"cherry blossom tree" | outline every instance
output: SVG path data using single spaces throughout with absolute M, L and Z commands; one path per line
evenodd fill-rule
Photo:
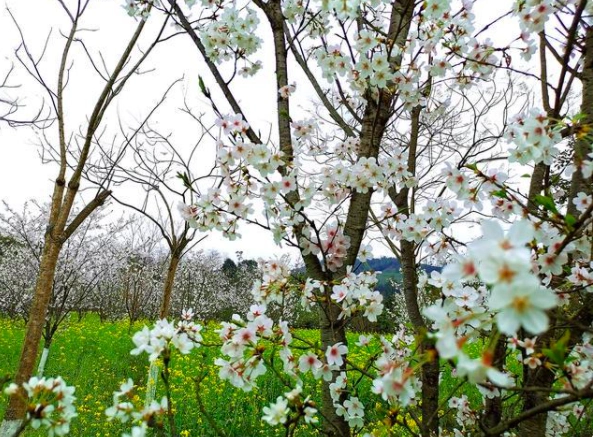
M 172 303 L 173 314 L 178 315 L 186 308 L 193 308 L 197 319 L 206 321 L 210 320 L 221 321 L 227 320 L 232 314 L 240 314 L 245 313 L 253 302 L 250 291 L 255 281 L 259 279 L 261 275 L 258 269 L 244 262 L 240 262 L 231 278 L 224 273 L 222 256 L 216 252 L 207 252 L 200 251 L 189 253 L 180 266 L 179 277 L 176 281 Z
M 341 374 L 347 367 L 345 330 L 351 316 L 360 311 L 371 320 L 382 310 L 382 301 L 369 290 L 369 278 L 359 282 L 348 270 L 359 256 L 370 222 L 372 201 L 384 202 L 390 236 L 399 240 L 406 275 L 405 296 L 408 310 L 420 341 L 416 356 L 380 369 L 374 390 L 386 400 L 408 406 L 421 380 L 421 435 L 439 434 L 439 358 L 453 361 L 457 374 L 471 382 L 501 389 L 513 386 L 508 374 L 502 372 L 508 351 L 503 335 L 538 334 L 539 354 L 553 364 L 549 349 L 563 340 L 548 311 L 558 306 L 564 278 L 562 265 L 588 251 L 570 247 L 574 240 L 586 245 L 590 198 L 582 183 L 589 175 L 590 138 L 582 131 L 590 105 L 583 104 L 580 115 L 569 107 L 570 91 L 579 79 L 587 97 L 587 48 L 589 21 L 587 2 L 518 1 L 512 7 L 516 39 L 495 43 L 481 35 L 507 15 L 476 29 L 473 2 L 324 2 L 317 4 L 271 1 L 240 5 L 223 2 L 206 3 L 194 22 L 182 5 L 170 0 L 179 21 L 208 65 L 212 76 L 234 114 L 225 116 L 213 102 L 220 129 L 219 161 L 226 188 L 198 201 L 190 222 L 202 229 L 216 228 L 235 235 L 241 219 L 271 230 L 277 239 L 300 249 L 310 281 L 304 295 L 320 309 L 322 349 L 332 373 L 324 385 L 324 422 L 327 435 L 346 435 L 363 424 L 361 410 L 353 405 L 352 388 Z M 484 215 L 517 220 L 507 237 L 501 225 L 484 224 L 484 239 L 464 249 L 466 241 L 456 241 L 445 228 L 459 213 L 442 201 L 418 203 L 419 170 L 430 167 L 416 150 L 425 145 L 420 128 L 439 107 L 458 104 L 459 100 L 442 101 L 443 85 L 461 90 L 506 70 L 542 86 L 543 112 L 535 107 L 499 127 L 496 138 L 505 131 L 511 144 L 509 160 L 520 165 L 535 164 L 528 194 L 477 155 L 469 143 L 462 146 L 460 159 L 444 163 L 445 189 L 464 202 L 469 212 L 488 207 Z M 472 426 L 497 435 L 518 425 L 522 435 L 545 433 L 546 411 L 590 394 L 586 385 L 561 400 L 548 400 L 554 381 L 561 382 L 563 377 L 525 359 L 522 413 L 503 421 L 500 398 L 487 404 L 483 414 L 464 411 L 461 417 L 476 415 L 460 425 L 465 430 Z M 230 85 L 237 75 L 252 75 L 263 67 L 255 59 L 265 33 L 273 44 L 276 98 L 275 138 L 262 138 L 251 125 L 250 114 L 239 105 L 239 89 Z M 450 258 L 446 279 L 455 285 L 443 290 L 440 301 L 422 311 L 417 304 L 416 245 L 431 234 L 440 235 L 441 244 L 467 256 L 466 261 Z M 570 198 L 562 210 L 553 202 L 550 167 L 565 137 L 577 135 Z M 315 118 L 296 120 L 296 101 L 301 86 L 317 94 L 320 109 Z M 460 346 L 466 337 L 478 339 L 485 326 L 489 335 L 481 359 L 470 358 Z M 275 299 L 271 284 L 282 278 L 273 267 L 257 298 L 261 303 Z M 587 306 L 572 306 L 575 315 L 568 326 L 590 326 Z M 580 340 L 586 329 L 571 329 L 570 351 Z M 258 216 L 246 199 L 266 205 L 265 219 Z M 539 50 L 539 75 L 530 70 L 530 57 Z M 559 73 L 550 71 L 547 55 L 560 61 Z M 399 142 L 390 141 L 390 127 L 402 138 Z M 462 303 L 478 301 L 484 312 Z M 288 370 L 292 356 L 287 350 L 283 356 Z M 212 92 L 202 84 L 202 92 L 213 101 Z M 562 24 L 558 30 L 548 23 L 553 19 Z M 326 117 L 335 126 L 319 126 Z M 221 65 L 233 60 L 231 71 Z M 474 137 L 485 132 L 475 126 Z M 232 360 L 226 366 L 246 365 Z M 472 293 L 467 287 L 473 283 L 478 287 Z M 391 392 L 391 383 L 403 390 Z M 510 247 L 496 252 L 497 244 Z M 279 410 L 288 411 L 281 399 Z
M 53 282 L 51 296 L 43 330 L 43 351 L 38 367 L 38 377 L 42 376 L 49 354 L 54 335 L 72 312 L 80 311 L 90 296 L 104 272 L 99 261 L 105 247 L 111 245 L 119 233 L 120 223 L 106 224 L 104 214 L 93 214 L 73 234 L 64 245 L 59 257 Z M 32 300 L 36 274 L 39 270 L 43 243 L 44 229 L 49 212 L 48 206 L 34 203 L 25 203 L 22 213 L 18 213 L 5 204 L 6 214 L 0 215 L 0 228 L 4 234 L 10 236 L 13 242 L 7 255 L 3 257 L 2 268 L 4 272 L 2 283 L 2 293 L 5 297 L 6 313 L 14 315 L 19 314 L 26 322 L 29 317 L 29 306 Z
M 19 318 L 26 322 L 28 316 L 32 293 L 32 287 L 37 273 L 35 263 L 31 261 L 30 252 L 18 240 L 9 236 L 3 235 L 3 240 L 0 259 L 0 313 L 4 315 L 15 319 Z
M 185 181 L 187 188 L 203 194 L 181 212 L 190 225 L 204 232 L 216 230 L 233 239 L 248 225 L 268 230 L 277 242 L 299 250 L 308 278 L 301 284 L 291 283 L 288 263 L 275 259 L 261 263 L 262 277 L 252 288 L 254 303 L 245 314 L 235 314 L 218 329 L 221 354 L 215 361 L 222 379 L 243 390 L 252 391 L 270 368 L 287 390 L 263 410 L 263 420 L 293 436 L 301 423 L 329 436 L 410 434 L 424 437 L 462 435 L 577 435 L 593 395 L 591 326 L 593 321 L 591 236 L 593 223 L 591 128 L 593 47 L 592 4 L 585 0 L 516 0 L 498 15 L 482 11 L 479 0 L 319 1 L 280 0 L 177 2 L 127 0 L 128 13 L 141 21 L 160 11 L 176 20 L 195 46 L 210 73 L 198 79 L 201 91 L 212 107 L 217 164 L 212 180 Z M 363 262 L 372 250 L 367 243 L 379 238 L 400 256 L 404 272 L 403 296 L 412 327 L 393 327 L 392 336 L 359 336 L 357 345 L 367 352 L 363 363 L 353 354 L 346 334 L 356 316 L 375 322 L 383 310 L 383 297 L 375 290 L 376 272 L 356 272 L 357 259 Z M 202 344 L 201 326 L 193 324 L 191 312 L 184 312 L 178 325 L 164 319 L 134 335 L 134 354 L 147 353 L 149 360 L 164 359 L 166 385 L 171 351 L 187 354 Z M 129 381 L 116 392 L 108 416 L 125 422 L 133 417 L 132 434 L 143 435 L 161 417 L 168 418 L 168 433 L 175 434 L 170 395 L 141 409 L 128 402 L 134 384 Z M 532 104 L 513 106 L 502 93 L 502 114 L 481 125 L 477 113 L 463 116 L 464 101 L 478 112 L 491 87 L 507 75 L 521 78 L 530 93 Z M 272 320 L 268 307 L 283 304 L 294 294 L 306 310 L 318 313 L 321 341 L 302 339 L 285 320 Z M 259 74 L 275 78 L 272 86 L 267 80 L 255 110 L 249 108 L 241 79 Z M 429 277 L 418 273 L 418 261 L 427 256 L 439 257 L 446 266 Z M 261 123 L 264 95 L 272 96 L 273 117 Z M 444 374 L 459 382 L 448 393 L 438 389 Z M 478 390 L 483 404 L 471 404 L 464 390 Z M 321 383 L 321 407 L 311 399 Z M 455 113 L 461 114 L 450 130 L 442 120 L 455 120 Z M 257 59 L 268 49 L 270 65 Z M 569 181 L 567 190 L 560 192 L 559 180 Z M 480 224 L 473 232 L 463 222 Z M 464 133 L 450 134 L 467 123 Z

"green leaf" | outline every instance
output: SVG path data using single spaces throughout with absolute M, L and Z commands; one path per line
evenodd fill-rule
M 477 165 L 475 164 L 466 164 L 465 167 L 475 172 L 477 172 L 479 171 Z
M 201 91 L 206 97 L 210 98 L 210 93 L 208 89 L 206 87 L 202 77 L 200 76 L 198 76 L 199 87 Z
M 549 349 L 543 349 L 542 352 L 545 356 L 549 358 L 551 362 L 559 366 L 563 366 L 566 360 L 567 356 L 567 345 L 570 339 L 570 331 L 566 330 L 563 335 L 559 340 L 552 344 Z
M 501 190 L 494 191 L 491 193 L 493 196 L 505 199 L 507 198 L 507 193 L 505 189 L 499 189 Z
M 184 186 L 190 190 L 193 191 L 193 189 L 191 185 L 191 180 L 190 182 L 189 176 L 186 172 L 180 173 L 182 172 L 178 172 L 176 176 L 177 176 L 177 178 L 181 179 Z
M 572 214 L 566 214 L 565 218 L 565 222 L 566 224 L 569 228 L 573 228 L 577 220 Z
M 535 203 L 541 206 L 546 210 L 557 214 L 558 212 L 557 208 L 552 197 L 541 195 L 536 195 L 535 199 Z

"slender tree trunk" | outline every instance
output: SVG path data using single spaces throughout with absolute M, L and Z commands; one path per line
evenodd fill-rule
M 164 285 L 159 318 L 163 319 L 168 317 L 170 309 L 170 305 L 176 272 L 180 261 L 180 257 L 177 251 L 172 251 L 166 278 Z M 145 402 L 145 407 L 149 406 L 155 398 L 160 368 L 156 361 L 150 362 L 150 365 L 147 380 Z
M 439 381 L 440 369 L 438 355 L 433 343 L 426 339 L 426 326 L 420 310 L 417 285 L 418 281 L 414 247 L 414 242 L 401 240 L 401 261 L 404 297 L 409 318 L 417 334 L 424 336 L 420 344 L 420 350 L 428 362 L 422 365 L 421 372 L 422 389 L 421 398 L 422 403 L 421 410 L 422 414 L 421 433 L 422 437 L 435 437 L 439 435 L 439 422 L 438 418 L 439 400 Z
M 581 111 L 585 116 L 582 122 L 585 126 L 593 125 L 593 28 L 589 28 L 586 32 L 584 63 L 582 73 L 582 94 Z M 575 215 L 579 214 L 572 201 L 580 191 L 591 193 L 590 181 L 585 181 L 579 166 L 590 150 L 590 138 L 583 137 L 576 140 L 574 155 L 574 163 L 577 170 L 573 173 L 568 204 L 568 213 Z M 527 419 L 519 425 L 519 437 L 533 437 L 537 435 L 545 435 L 547 414 L 540 414 Z M 537 387 L 550 388 L 554 380 L 554 374 L 543 366 L 533 370 L 529 369 L 525 378 L 527 387 Z M 523 411 L 527 411 L 548 399 L 548 395 L 544 392 L 526 392 L 523 397 Z M 543 335 L 538 340 L 539 345 L 544 345 L 555 338 L 545 339 Z
M 577 138 L 574 151 L 573 163 L 575 167 L 575 171 L 572 178 L 569 197 L 568 212 L 575 216 L 579 215 L 576 205 L 572 203 L 572 199 L 576 199 L 578 192 L 584 192 L 589 195 L 592 191 L 591 180 L 585 180 L 580 168 L 583 161 L 591 151 L 591 133 L 585 135 L 579 135 Z M 581 122 L 586 128 L 590 129 L 593 124 L 593 28 L 589 27 L 586 32 L 585 47 L 585 56 L 582 74 L 582 96 L 581 111 L 585 118 Z
M 175 277 L 178 267 L 180 260 L 179 254 L 175 251 L 172 251 L 171 257 L 164 286 L 162 299 L 160 313 L 159 317 L 162 319 L 169 317 L 170 306 Z
M 4 419 L 0 425 L 0 436 L 5 437 L 3 436 L 11 437 L 20 435 L 20 430 L 22 430 L 22 426 L 26 423 L 19 419 L 13 420 Z
M 493 428 L 500 423 L 503 417 L 503 410 L 502 397 L 500 396 L 493 398 L 487 398 L 485 401 L 485 409 L 483 417 L 483 427 L 488 429 Z M 507 339 L 505 336 L 501 336 L 498 340 L 494 352 L 493 367 L 502 370 L 506 352 L 506 345 Z
M 34 296 L 26 329 L 25 337 L 21 353 L 18 370 L 14 382 L 19 385 L 28 380 L 33 373 L 46 316 L 48 306 L 52 291 L 52 287 L 61 244 L 53 239 L 49 231 L 46 235 L 39 273 L 36 284 Z M 26 405 L 20 393 L 10 397 L 8 406 L 4 416 L 5 420 L 22 420 L 25 414 Z
M 539 195 L 542 191 L 544 187 L 545 181 L 546 172 L 548 171 L 548 166 L 542 162 L 535 165 L 531 178 L 530 183 L 529 193 L 528 200 L 528 208 L 531 213 L 537 211 L 538 207 L 537 203 L 535 201 L 535 196 Z
M 331 382 L 323 380 L 322 387 L 322 402 L 321 411 L 325 419 L 323 422 L 324 431 L 325 435 L 332 437 L 346 437 L 350 436 L 350 429 L 348 423 L 341 417 L 336 414 L 336 410 L 333 405 L 329 387 L 330 383 L 333 382 L 340 371 L 335 371 Z M 332 304 L 319 311 L 320 319 L 320 329 L 322 348 L 325 351 L 329 347 L 339 342 L 347 345 L 346 331 L 343 322 L 338 320 L 339 308 Z M 340 401 L 345 401 L 345 393 Z
M 533 369 L 528 369 L 524 377 L 526 382 L 524 387 L 540 387 L 544 389 L 552 387 L 555 377 L 555 373 L 543 366 Z M 546 432 L 547 413 L 542 413 L 529 418 L 522 422 L 519 427 L 518 437 L 525 437 L 544 436 Z M 523 411 L 527 411 L 547 401 L 549 397 L 547 392 L 528 391 L 523 394 Z

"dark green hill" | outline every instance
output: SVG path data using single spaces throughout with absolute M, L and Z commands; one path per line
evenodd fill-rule
M 359 262 L 357 264 L 357 271 L 372 271 L 381 272 L 378 276 L 378 283 L 376 288 L 385 295 L 391 294 L 397 291 L 397 287 L 393 284 L 401 281 L 400 261 L 392 257 L 379 257 L 381 258 L 371 259 L 363 263 Z M 433 271 L 440 271 L 441 267 L 425 264 L 421 264 L 421 268 L 429 274 Z

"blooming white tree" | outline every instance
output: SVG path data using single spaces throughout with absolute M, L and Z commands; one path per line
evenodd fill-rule
M 318 414 L 324 435 L 413 433 L 423 435 L 573 435 L 588 399 L 593 397 L 590 330 L 593 317 L 591 290 L 591 127 L 593 123 L 593 39 L 591 2 L 584 0 L 516 0 L 497 17 L 484 16 L 478 0 L 330 1 L 185 1 L 126 1 L 127 12 L 142 22 L 160 10 L 172 14 L 194 44 L 212 74 L 199 79 L 201 92 L 211 102 L 217 157 L 215 183 L 186 184 L 204 194 L 182 211 L 187 222 L 204 232 L 215 230 L 235 239 L 247 223 L 270 231 L 276 241 L 298 249 L 305 265 L 307 281 L 294 287 L 286 264 L 274 259 L 262 265 L 262 278 L 252 289 L 255 304 L 220 327 L 221 356 L 215 360 L 221 378 L 242 390 L 253 390 L 271 367 L 289 391 L 263 410 L 263 420 L 292 434 L 302 422 L 314 427 Z M 372 339 L 380 347 L 362 367 L 353 357 L 346 333 L 356 315 L 374 321 L 383 310 L 382 296 L 374 290 L 375 274 L 357 272 L 357 260 L 368 255 L 367 241 L 379 235 L 401 259 L 404 270 L 404 296 L 413 331 L 394 327 L 393 336 Z M 469 125 L 470 136 L 456 135 L 429 140 L 444 113 L 454 113 L 461 106 L 492 93 L 461 93 L 498 83 L 507 73 L 521 77 L 536 97 L 531 107 L 519 108 L 502 99 L 502 111 L 517 111 L 498 125 Z M 295 292 L 306 310 L 318 312 L 321 343 L 307 342 L 305 352 L 294 346 L 297 335 L 284 320 L 275 321 L 266 314 L 270 305 L 281 304 Z M 268 93 L 275 105 L 274 117 L 256 127 L 257 116 L 243 108 L 241 79 L 268 72 L 276 79 Z M 439 377 L 447 371 L 455 375 L 461 387 L 478 387 L 484 405 L 471 405 L 464 394 L 439 392 Z M 443 259 L 447 267 L 430 278 L 417 274 L 418 261 L 428 255 Z M 167 355 L 167 348 L 152 349 L 153 330 L 147 329 L 136 337 L 137 351 Z M 485 216 L 476 238 L 455 224 L 459 219 L 474 220 Z M 318 386 L 302 377 L 310 372 L 321 385 L 322 406 L 315 412 L 309 396 Z M 370 418 L 363 391 L 386 412 L 377 425 Z M 429 306 L 420 308 L 418 294 L 432 292 Z M 556 166 L 563 151 L 572 157 L 570 165 Z M 169 321 L 159 321 L 154 330 L 171 332 Z M 270 65 L 257 59 L 267 48 L 272 54 Z M 500 148 L 480 148 L 483 135 Z M 414 417 L 416 433 L 397 411 Z M 369 337 L 360 337 L 359 347 L 371 347 Z M 560 180 L 569 181 L 566 193 L 557 189 Z M 170 409 L 170 402 L 155 405 L 153 411 Z M 575 104 L 574 91 L 581 90 L 582 102 Z M 141 436 L 149 424 L 145 421 L 136 433 Z M 209 90 L 212 81 L 221 93 Z
M 120 234 L 122 224 L 117 222 L 110 224 L 106 222 L 104 214 L 98 213 L 92 215 L 82 224 L 65 244 L 60 254 L 53 283 L 51 296 L 42 334 L 44 342 L 42 356 L 39 362 L 37 376 L 41 377 L 46 364 L 53 339 L 56 332 L 72 313 L 78 311 L 81 316 L 102 276 L 106 274 L 107 263 L 101 261 L 107 247 L 111 246 Z M 28 321 L 36 276 L 39 270 L 45 227 L 49 212 L 48 206 L 33 202 L 25 204 L 21 214 L 5 205 L 6 213 L 0 214 L 0 232 L 10 238 L 11 243 L 0 263 L 2 274 L 0 289 L 4 302 L 0 312 L 13 317 L 19 316 Z
M 393 241 L 407 271 L 405 289 L 406 306 L 420 342 L 418 353 L 398 358 L 386 353 L 372 365 L 379 372 L 374 382 L 375 392 L 391 403 L 409 407 L 411 400 L 420 401 L 421 435 L 439 434 L 439 355 L 452 361 L 458 375 L 470 383 L 501 390 L 516 386 L 505 367 L 506 347 L 503 335 L 539 335 L 534 353 L 563 368 L 567 354 L 545 352 L 562 340 L 554 327 L 559 315 L 550 311 L 562 303 L 561 291 L 568 285 L 563 266 L 571 259 L 586 265 L 591 261 L 587 235 L 591 212 L 586 208 L 590 173 L 589 105 L 590 12 L 586 1 L 516 1 L 511 8 L 510 38 L 491 41 L 484 34 L 507 14 L 478 29 L 473 1 L 323 2 L 208 2 L 194 8 L 200 9 L 196 22 L 187 17 L 191 10 L 173 0 L 167 2 L 205 61 L 233 113 L 225 116 L 201 79 L 202 93 L 211 100 L 217 117 L 219 174 L 225 178 L 189 209 L 188 221 L 202 230 L 217 229 L 234 238 L 243 220 L 271 230 L 276 239 L 300 249 L 309 279 L 301 292 L 304 305 L 318 310 L 322 327 L 319 376 L 323 375 L 324 429 L 328 435 L 348 435 L 365 424 L 345 371 L 356 372 L 347 359 L 346 328 L 354 315 L 362 314 L 372 321 L 382 309 L 381 296 L 372 292 L 372 277 L 365 280 L 351 270 L 374 223 Z M 486 81 L 502 70 L 515 72 L 541 85 L 541 107 L 517 114 L 510 126 L 502 125 L 494 137 L 507 130 L 509 162 L 535 165 L 527 194 L 507 175 L 515 168 L 493 169 L 469 146 L 467 155 L 441 166 L 418 153 L 423 146 L 422 125 L 460 101 L 449 98 L 451 90 L 461 90 Z M 500 394 L 472 422 L 460 421 L 461 430 L 499 434 L 518 425 L 522 435 L 544 435 L 546 422 L 543 412 L 590 395 L 588 386 L 561 399 L 546 400 L 566 376 L 543 365 L 523 370 L 522 414 L 504 420 Z M 298 380 L 287 329 L 280 323 L 281 338 L 268 329 L 250 331 L 239 318 L 221 332 L 228 360 L 221 360 L 222 376 L 249 390 L 263 370 L 262 359 L 249 359 L 245 348 L 261 339 L 281 341 L 284 370 Z M 253 75 L 266 66 L 255 59 L 265 40 L 273 42 L 276 97 L 275 138 L 262 138 L 239 103 L 239 90 L 230 85 L 236 77 Z M 422 313 L 416 296 L 421 289 L 415 269 L 424 241 L 441 257 L 451 248 L 464 256 L 452 260 L 441 278 L 432 278 L 430 286 L 441 288 L 441 299 Z M 515 224 L 507 237 L 501 225 L 483 227 L 484 239 L 464 249 L 467 238 L 454 238 L 451 223 L 461 215 L 474 212 L 498 217 L 505 221 L 527 221 L 522 238 L 514 238 L 521 224 Z M 569 199 L 565 206 L 554 203 L 550 167 L 569 136 L 575 139 Z M 280 268 L 271 262 L 254 294 L 260 305 L 283 299 L 287 282 Z M 566 346 L 575 347 L 591 322 L 592 314 L 572 300 L 572 315 L 561 321 L 575 327 Z M 438 198 L 432 203 L 418 197 L 423 171 L 443 171 L 444 187 L 423 191 Z M 579 79 L 583 89 L 582 114 L 570 110 L 569 91 Z M 297 110 L 301 89 L 315 93 L 319 101 L 313 109 Z M 469 339 L 485 342 L 481 358 L 469 357 L 463 346 Z M 128 2 L 130 14 L 146 17 L 149 3 Z M 531 73 L 529 61 L 538 50 L 540 75 Z M 548 55 L 560 62 L 558 73 L 552 73 Z M 562 24 L 560 31 L 547 24 L 552 17 Z M 380 217 L 373 211 L 374 202 L 384 205 Z M 447 203 L 444 193 L 454 194 L 458 203 Z M 265 209 L 264 217 L 254 212 L 256 205 Z M 287 410 L 279 400 L 273 411 Z M 389 136 L 392 128 L 399 136 L 395 142 Z M 421 398 L 410 395 L 421 386 Z M 474 126 L 474 136 L 486 132 Z

